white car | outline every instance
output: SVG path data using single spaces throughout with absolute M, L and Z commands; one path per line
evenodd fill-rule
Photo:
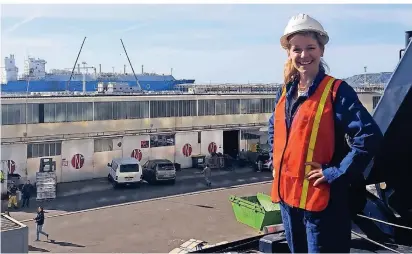
M 115 188 L 119 185 L 131 185 L 131 184 L 139 186 L 142 181 L 142 175 L 143 177 L 142 168 L 140 163 L 137 159 L 130 157 L 126 158 L 116 158 L 112 160 L 112 162 L 107 164 L 109 170 L 108 179 L 113 185 Z

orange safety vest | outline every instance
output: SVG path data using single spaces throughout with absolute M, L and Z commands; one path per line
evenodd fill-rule
M 273 155 L 274 179 L 271 194 L 273 203 L 281 200 L 290 206 L 296 207 L 310 211 L 322 211 L 327 207 L 329 200 L 329 195 L 330 185 L 325 182 L 313 188 L 314 180 L 308 181 L 304 176 L 311 170 L 311 166 L 305 166 L 305 162 L 317 162 L 321 164 L 326 164 L 330 162 L 334 153 L 335 140 L 334 125 L 334 116 L 332 100 L 330 96 L 334 99 L 337 90 L 342 81 L 326 75 L 314 93 L 303 102 L 296 112 L 289 131 L 287 131 L 285 110 L 286 92 L 285 86 L 281 95 L 275 108 L 274 119 Z M 333 91 L 330 90 L 333 84 Z

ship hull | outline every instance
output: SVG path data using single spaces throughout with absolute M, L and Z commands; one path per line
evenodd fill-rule
M 83 81 L 72 81 L 69 83 L 66 81 L 53 81 L 35 80 L 28 82 L 24 80 L 20 80 L 18 81 L 10 81 L 6 84 L 1 84 L 1 91 L 9 93 L 34 92 L 52 92 L 75 91 L 83 91 Z M 149 91 L 166 91 L 175 89 L 176 85 L 186 83 L 194 84 L 194 80 L 183 80 L 161 81 L 152 81 L 139 81 L 142 90 Z M 116 83 L 116 81 L 86 81 L 86 91 L 88 92 L 97 91 L 98 85 L 99 82 L 106 83 L 111 82 Z M 119 81 L 122 83 L 126 83 L 132 87 L 137 87 L 136 81 Z

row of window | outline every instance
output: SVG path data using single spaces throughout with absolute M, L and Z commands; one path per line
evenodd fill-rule
M 139 119 L 149 118 L 197 116 L 243 114 L 266 113 L 272 112 L 274 105 L 274 99 L 221 99 L 217 100 L 197 100 L 161 101 L 132 101 L 110 102 L 71 102 L 67 103 L 23 104 L 2 104 L 2 125 L 25 124 L 26 120 L 28 124 L 37 123 L 70 122 L 102 120 Z
M 28 144 L 27 147 L 27 158 L 47 157 L 50 156 L 57 156 L 61 155 L 61 142 L 49 142 L 45 143 L 38 143 Z
M 27 145 L 27 158 L 32 158 L 53 156 L 57 156 L 61 155 L 61 142 L 47 142 L 45 143 L 33 143 Z M 150 147 L 175 146 L 175 134 L 161 134 L 159 135 L 150 135 Z M 113 151 L 115 146 L 121 147 L 122 146 L 121 142 L 115 144 L 114 139 L 110 138 L 103 138 L 99 139 L 94 139 L 94 152 L 100 152 Z M 141 148 L 149 148 L 149 140 L 145 141 L 141 141 Z

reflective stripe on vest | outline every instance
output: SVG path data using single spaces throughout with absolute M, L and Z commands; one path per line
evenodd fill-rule
M 307 180 L 305 176 L 311 169 L 311 166 L 303 165 L 307 162 L 317 162 L 321 164 L 329 164 L 334 152 L 334 117 L 332 101 L 342 80 L 336 80 L 330 76 L 326 75 L 314 93 L 300 105 L 294 114 L 291 124 L 288 130 L 286 123 L 286 89 L 284 87 L 274 112 L 273 155 L 273 163 L 274 179 L 272 189 L 272 201 L 275 202 L 283 201 L 290 206 L 297 207 L 311 211 L 320 211 L 327 207 L 329 196 L 329 191 L 330 187 L 328 183 L 323 183 L 315 187 L 313 185 L 314 180 Z M 331 87 L 334 82 L 333 91 L 331 91 Z
M 309 143 L 308 148 L 306 162 L 312 162 L 313 157 L 313 153 L 315 148 L 316 141 L 320 124 L 321 117 L 323 113 L 325 105 L 326 100 L 328 96 L 330 89 L 332 85 L 335 80 L 334 78 L 331 78 L 327 84 L 322 94 L 316 113 L 313 125 Z M 306 203 L 309 184 L 309 180 L 306 179 L 308 178 L 304 178 L 300 203 L 299 207 L 303 209 L 306 207 Z M 311 166 L 306 164 L 305 169 L 305 175 L 307 175 L 311 170 Z

